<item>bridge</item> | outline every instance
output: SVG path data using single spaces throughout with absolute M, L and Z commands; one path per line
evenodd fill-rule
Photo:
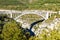
M 51 16 L 52 13 L 58 13 L 54 11 L 50 11 L 40 10 L 25 10 L 21 11 L 11 10 L 0 10 L 0 14 L 6 14 L 11 18 L 12 18 L 18 22 L 21 22 L 22 24 L 22 20 L 18 17 L 20 17 L 26 14 L 35 14 L 39 16 L 42 16 L 43 18 L 43 19 L 47 20 L 49 16 Z
M 11 10 L 0 10 L 0 14 L 6 14 L 11 18 L 12 18 L 18 22 L 24 23 L 23 22 L 20 17 L 26 14 L 35 14 L 39 16 L 42 16 L 43 18 L 43 19 L 47 20 L 49 16 L 51 16 L 52 13 L 58 13 L 54 11 L 50 11 L 40 10 L 25 10 L 21 11 Z M 25 22 L 25 24 L 26 24 L 26 23 Z
M 52 13 L 58 13 L 54 11 L 50 11 L 40 10 L 26 10 L 22 11 L 10 10 L 0 10 L 0 14 L 6 14 L 11 18 L 12 18 L 18 22 L 22 23 L 22 27 L 24 28 L 32 29 L 33 31 L 32 27 L 30 28 L 30 25 L 32 24 L 24 23 L 25 20 L 22 21 L 22 19 L 20 17 L 27 14 L 35 14 L 42 17 L 42 18 L 46 20 L 50 17 L 48 16 L 51 16 Z M 39 21 L 38 20 L 38 22 L 39 22 Z M 44 26 L 45 26 L 45 25 L 44 24 Z M 36 31 L 36 33 L 37 33 L 37 32 Z
M 20 14 L 14 18 L 15 20 L 20 17 L 26 14 L 35 14 L 43 17 L 45 20 L 49 18 L 48 17 L 52 14 L 50 13 L 58 13 L 53 11 L 49 11 L 39 10 L 26 10 L 22 11 L 10 10 L 0 10 L 0 15 L 1 13 L 4 14 L 8 14 L 6 15 L 10 14 L 10 18 L 13 18 L 14 13 L 15 15 L 18 14 Z M 49 14 L 50 14 L 50 15 L 49 16 Z
M 14 17 L 15 20 L 22 16 L 26 14 L 35 14 L 39 16 L 41 16 L 45 19 L 48 19 L 49 13 L 48 12 L 44 12 L 44 13 L 40 11 L 41 12 L 37 11 L 24 11 L 20 13 L 22 13 L 22 14 L 18 16 L 15 18 Z M 44 14 L 45 14 L 45 15 L 44 16 Z

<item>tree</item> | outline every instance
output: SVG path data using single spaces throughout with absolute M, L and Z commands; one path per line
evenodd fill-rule
M 17 24 L 15 23 L 17 22 L 7 22 L 4 26 L 2 32 L 2 34 L 3 40 L 23 40 L 24 39 L 25 40 L 25 36 L 23 34 L 23 30 L 19 29 Z
M 11 18 L 7 17 L 7 15 L 1 15 L 0 18 L 0 40 L 26 40 L 26 36 L 22 33 L 24 32 L 22 28 L 21 29 L 21 25 Z

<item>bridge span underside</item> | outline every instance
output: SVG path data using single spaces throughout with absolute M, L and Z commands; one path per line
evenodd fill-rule
M 36 14 L 33 14 L 31 13 L 31 14 L 25 14 L 17 18 L 16 21 L 22 23 L 22 26 L 23 28 L 27 28 L 30 29 L 30 27 L 32 27 L 31 24 L 34 24 L 35 25 L 37 23 L 41 22 L 41 20 L 45 19 L 41 16 Z M 35 24 L 34 24 L 35 23 Z
M 15 18 L 14 17 L 15 20 L 22 16 L 26 14 L 35 14 L 39 16 L 41 16 L 45 19 L 48 19 L 49 13 L 47 12 L 22 12 L 22 13 Z

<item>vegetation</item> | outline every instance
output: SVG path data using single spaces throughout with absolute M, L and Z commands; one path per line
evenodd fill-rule
M 30 32 L 23 32 L 28 30 L 22 28 L 20 24 L 21 23 L 18 23 L 14 20 L 11 18 L 10 18 L 5 14 L 0 14 L 0 39 L 3 40 L 28 40 L 30 37 Z M 34 17 L 31 15 L 28 17 L 32 18 L 30 16 Z M 36 17 L 39 18 L 39 16 Z M 36 16 L 35 14 L 34 16 Z
M 42 9 L 47 10 L 56 10 L 54 11 L 59 10 L 60 10 L 60 1 L 58 0 L 0 0 L 0 9 L 9 9 L 13 10 L 11 9 L 18 10 L 22 10 L 29 9 L 33 9 L 44 10 Z
M 24 15 L 20 16 L 22 17 L 18 17 L 22 19 L 23 20 L 21 21 L 26 20 L 26 22 L 28 22 L 30 24 L 39 20 L 41 20 L 42 17 L 35 14 L 28 14 Z
M 60 18 L 60 14 L 56 13 L 58 14 L 52 14 L 51 17 L 46 20 L 47 23 L 53 22 L 51 21 L 54 20 L 56 18 Z
M 47 28 L 43 30 L 42 30 L 41 34 L 37 35 L 39 36 L 34 36 L 33 38 L 33 36 L 28 40 L 60 40 L 60 30 L 59 32 L 60 28 L 60 23 L 57 23 L 59 24 L 55 26 L 53 30 L 51 30 L 48 28 Z M 57 28 L 58 29 L 55 28 L 56 26 Z
M 31 31 L 33 33 L 31 30 L 26 28 L 26 29 L 21 27 L 21 23 L 16 22 L 14 19 L 12 19 L 19 15 L 20 14 L 14 15 L 13 14 L 13 18 L 12 18 L 8 18 L 10 17 L 5 14 L 0 14 L 0 40 L 60 40 L 60 22 L 59 22 L 54 26 L 53 30 L 50 29 L 46 27 L 46 28 L 41 31 L 41 33 L 36 36 L 34 35 L 35 36 L 31 35 Z M 60 9 L 60 0 L 0 0 L 0 9 L 4 9 L 17 10 L 26 10 L 24 9 L 29 10 L 33 9 L 32 10 L 38 9 L 36 10 L 48 10 L 59 11 Z M 32 23 L 41 19 L 43 17 L 33 14 L 28 14 L 21 16 L 22 20 L 22 21 L 27 20 L 24 22 L 27 22 L 31 24 Z M 56 18 L 60 18 L 60 16 L 57 12 L 57 14 L 52 14 L 50 18 L 49 16 L 49 19 L 45 20 L 45 22 L 50 23 L 51 22 Z M 39 26 L 41 23 L 40 22 L 33 26 L 34 30 L 35 29 L 36 32 L 38 30 Z M 20 18 L 20 17 L 19 16 L 19 18 Z
M 56 24 L 53 30 L 50 29 L 46 27 L 46 28 L 41 31 L 41 34 L 39 34 L 36 36 L 30 36 L 30 32 L 26 29 L 22 28 L 20 24 L 19 26 L 19 23 L 18 23 L 14 20 L 11 18 L 10 18 L 6 15 L 0 14 L 0 40 L 60 40 L 60 30 L 59 32 L 60 28 L 60 22 L 57 23 L 59 24 Z M 58 15 L 59 14 L 55 14 L 53 15 L 57 16 L 56 18 L 59 18 L 60 18 L 60 17 L 59 17 L 60 15 L 59 16 L 56 15 Z M 38 30 L 36 29 L 40 26 L 35 27 L 37 26 L 34 26 L 36 30 Z M 29 15 L 29 17 L 30 17 L 30 16 Z M 53 16 L 52 17 L 53 19 Z M 27 31 L 27 32 L 26 33 L 26 31 Z
M 14 20 L 8 17 L 6 16 L 8 15 L 5 15 L 1 14 L 0 17 L 0 39 L 3 40 L 27 40 L 27 37 L 25 35 L 23 30 L 25 30 L 21 28 L 21 25 L 20 25 Z

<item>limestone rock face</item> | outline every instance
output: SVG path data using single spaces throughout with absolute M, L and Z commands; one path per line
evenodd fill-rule
M 53 30 L 54 28 L 57 29 L 56 25 L 59 23 L 60 23 L 60 18 L 55 18 L 57 19 L 52 20 L 52 22 L 48 24 L 49 23 L 44 22 L 41 24 L 39 26 L 37 30 L 33 28 L 32 29 L 32 30 L 35 34 L 36 36 L 42 32 L 42 30 L 44 30 L 48 31 L 48 29 L 49 29 Z

